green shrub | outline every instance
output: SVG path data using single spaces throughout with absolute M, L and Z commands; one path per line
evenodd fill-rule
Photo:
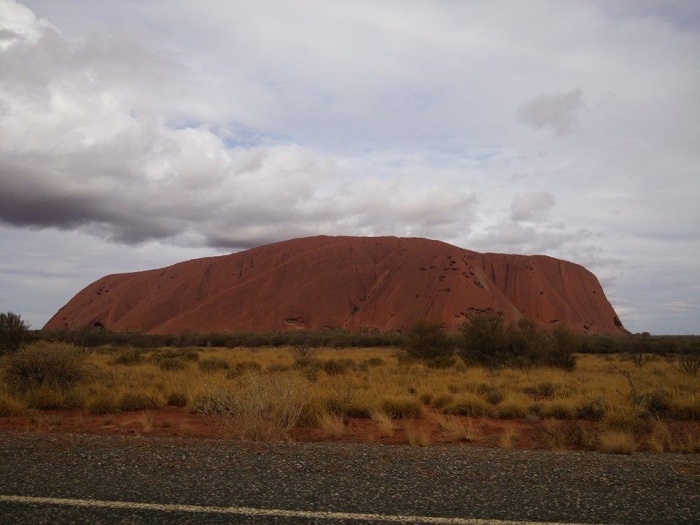
M 35 389 L 46 388 L 58 391 L 66 391 L 89 377 L 89 370 L 86 360 L 86 354 L 73 345 L 61 343 L 46 343 L 40 342 L 25 348 L 9 356 L 5 362 L 5 379 L 9 387 L 16 392 L 25 393 Z
M 521 368 L 533 366 L 550 366 L 570 371 L 576 366 L 574 353 L 579 347 L 579 339 L 565 326 L 557 326 L 550 335 L 539 329 L 533 320 L 521 317 L 517 322 L 506 324 L 500 315 L 479 313 L 465 320 L 460 329 L 462 336 L 462 346 L 459 353 L 463 360 L 492 369 L 503 367 Z
M 22 320 L 21 316 L 12 312 L 0 313 L 0 355 L 4 353 L 13 353 L 18 351 L 22 346 L 29 332 L 29 324 Z
M 501 316 L 483 313 L 470 316 L 458 327 L 462 335 L 462 346 L 458 352 L 464 361 L 469 362 L 491 368 L 498 368 L 504 364 L 507 351 L 507 341 L 504 321 Z
M 447 332 L 444 324 L 425 320 L 417 320 L 407 332 L 403 347 L 406 353 L 412 357 L 418 359 L 437 362 L 441 361 L 445 362 L 454 352 L 454 344 Z
M 553 345 L 548 354 L 548 358 L 544 364 L 570 371 L 574 369 L 576 363 L 574 354 L 580 350 L 580 339 L 567 327 L 562 325 L 555 328 L 551 334 Z

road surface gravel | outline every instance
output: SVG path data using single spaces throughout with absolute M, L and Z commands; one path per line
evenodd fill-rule
M 366 523 L 374 519 L 355 519 L 354 514 L 475 519 L 474 523 L 487 523 L 491 520 L 569 523 L 669 524 L 700 523 L 700 455 L 648 454 L 621 456 L 587 452 L 561 452 L 446 446 L 420 447 L 329 443 L 257 443 L 206 439 L 7 432 L 0 434 L 0 496 L 32 497 L 197 506 L 308 511 L 309 515 L 292 514 L 284 516 L 187 511 L 86 506 L 0 499 L 0 523 L 250 523 L 315 523 L 333 525 L 340 523 Z M 352 514 L 346 516 L 312 514 L 323 511 Z

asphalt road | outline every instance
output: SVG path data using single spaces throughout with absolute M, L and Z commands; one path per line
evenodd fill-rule
M 667 524 L 700 523 L 700 455 L 638 454 L 629 457 L 588 453 L 503 450 L 436 446 L 427 448 L 361 445 L 295 443 L 261 444 L 193 439 L 26 433 L 0 433 L 0 523 L 122 523 L 126 524 L 191 523 L 275 523 L 335 525 L 341 523 L 422 523 L 484 525 L 488 523 L 540 523 Z

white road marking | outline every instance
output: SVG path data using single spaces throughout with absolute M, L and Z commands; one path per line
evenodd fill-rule
M 447 525 L 590 525 L 592 524 L 528 521 L 496 520 L 490 519 L 438 517 L 353 513 L 317 511 L 309 511 L 253 508 L 249 507 L 228 507 L 149 503 L 62 498 L 36 497 L 11 495 L 0 495 L 0 502 L 16 503 L 40 505 L 59 505 L 81 507 L 155 511 L 243 515 L 248 516 L 324 519 L 336 519 L 396 523 L 413 523 Z

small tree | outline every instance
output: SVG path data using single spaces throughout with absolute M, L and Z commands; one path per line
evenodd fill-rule
M 579 351 L 581 345 L 579 337 L 567 327 L 563 325 L 558 325 L 552 332 L 551 336 L 554 343 L 552 352 L 550 354 L 549 365 L 569 371 L 573 370 L 576 364 L 576 358 L 574 354 Z
M 461 324 L 459 329 L 463 336 L 463 345 L 459 352 L 460 357 L 467 361 L 490 368 L 498 368 L 504 364 L 509 350 L 507 343 L 507 337 L 504 320 L 499 315 L 480 313 L 470 317 Z
M 411 356 L 415 358 L 427 361 L 443 361 L 446 365 L 450 359 L 454 351 L 453 343 L 448 333 L 444 324 L 421 319 L 416 321 L 406 335 L 404 346 L 405 351 Z
M 506 365 L 513 367 L 524 367 L 539 364 L 544 361 L 549 350 L 548 340 L 545 334 L 540 330 L 532 319 L 522 317 L 516 322 L 511 323 L 506 330 L 506 341 L 509 351 L 504 357 Z
M 21 316 L 12 312 L 0 313 L 0 354 L 7 353 L 16 353 L 22 346 L 29 330 L 29 324 L 22 320 Z

